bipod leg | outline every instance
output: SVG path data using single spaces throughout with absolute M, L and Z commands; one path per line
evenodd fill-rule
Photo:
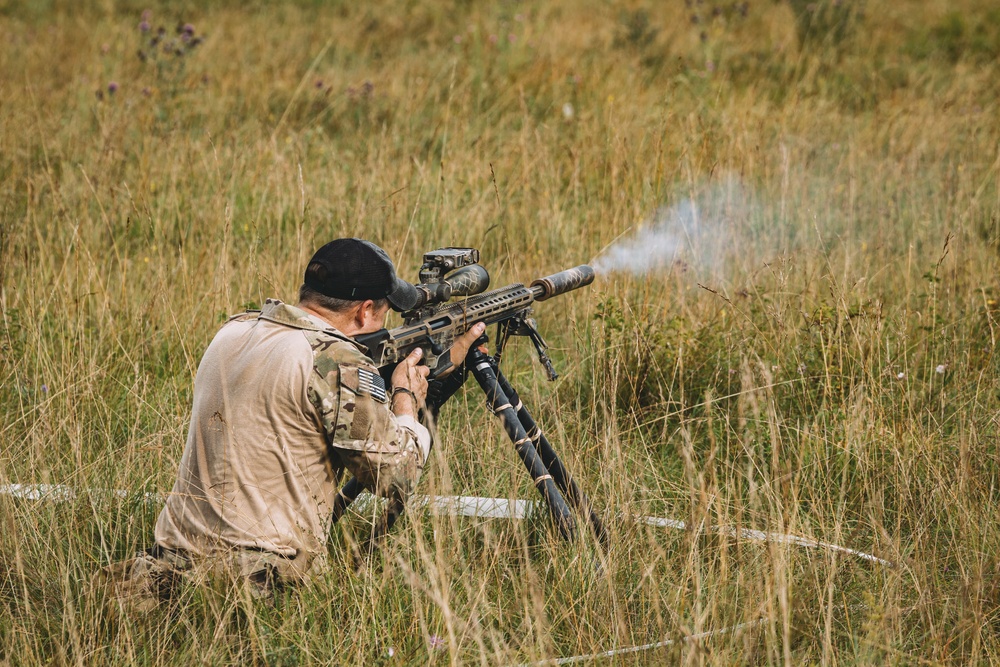
M 531 440 L 556 484 L 568 500 L 580 514 L 588 519 L 594 534 L 604 549 L 608 546 L 608 534 L 601 518 L 593 509 L 589 500 L 568 471 L 508 380 L 498 367 L 495 372 L 499 386 L 506 396 L 514 405 L 518 419 Z
M 473 373 L 484 392 L 491 411 L 500 419 L 504 429 L 529 473 L 536 487 L 543 496 L 562 535 L 567 540 L 573 541 L 575 535 L 575 521 L 562 495 L 554 482 L 553 478 L 525 430 L 510 400 L 498 381 L 498 370 L 493 359 L 476 347 L 469 354 L 467 366 L 471 368 Z

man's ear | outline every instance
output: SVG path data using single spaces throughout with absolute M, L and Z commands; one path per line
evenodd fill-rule
M 374 301 L 369 299 L 360 303 L 354 314 L 354 318 L 357 325 L 362 328 L 368 325 L 370 321 L 375 315 Z

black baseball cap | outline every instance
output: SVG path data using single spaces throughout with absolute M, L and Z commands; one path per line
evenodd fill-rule
M 342 238 L 327 243 L 314 254 L 305 271 L 304 282 L 306 286 L 329 297 L 347 300 L 386 299 L 395 311 L 404 312 L 412 309 L 417 305 L 418 293 L 414 285 L 400 279 L 396 274 L 394 265 L 385 251 L 371 242 L 355 238 Z

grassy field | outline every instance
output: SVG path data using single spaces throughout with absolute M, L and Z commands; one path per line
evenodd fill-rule
M 1000 12 L 992 2 L 628 2 L 442 2 L 154 3 L 0 2 L 0 484 L 65 484 L 77 489 L 124 489 L 46 501 L 0 496 L 0 665 L 329 664 L 510 664 L 599 652 L 754 623 L 742 630 L 604 660 L 598 664 L 983 664 L 1000 660 L 1000 384 L 997 339 L 1000 334 Z M 592 287 L 538 306 L 537 317 L 562 377 L 549 384 L 524 342 L 505 357 L 505 369 L 607 521 L 612 542 L 605 556 L 590 537 L 565 544 L 542 513 L 522 521 L 408 514 L 368 573 L 354 573 L 342 557 L 348 534 L 365 529 L 359 515 L 331 532 L 332 572 L 270 605 L 228 586 L 185 589 L 174 606 L 139 615 L 88 591 L 93 572 L 150 544 L 158 505 L 143 494 L 169 490 L 182 451 L 197 360 L 225 316 L 272 297 L 293 300 L 305 261 L 321 243 L 346 234 L 382 243 L 412 280 L 424 250 L 446 245 L 478 246 L 497 286 L 594 260 L 606 269 Z M 450 404 L 419 493 L 537 498 L 509 443 L 471 386 Z M 739 529 L 795 534 L 876 554 L 892 567 L 829 550 L 748 539 Z M 684 520 L 686 531 L 645 525 L 643 514 Z

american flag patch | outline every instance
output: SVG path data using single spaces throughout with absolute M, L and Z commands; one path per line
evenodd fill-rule
M 379 374 L 358 368 L 359 389 L 359 393 L 371 395 L 376 400 L 385 404 L 388 400 L 385 384 L 383 379 Z

